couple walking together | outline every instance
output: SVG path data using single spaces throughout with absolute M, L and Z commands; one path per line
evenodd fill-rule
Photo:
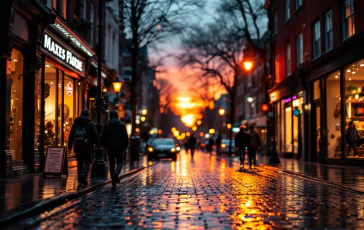
M 249 161 L 249 166 L 250 170 L 252 170 L 253 164 L 255 168 L 256 165 L 256 154 L 259 147 L 260 149 L 261 143 L 261 142 L 260 138 L 253 125 L 252 124 L 249 128 L 249 132 L 245 132 L 244 127 L 245 126 L 241 126 L 240 129 L 235 138 L 235 144 L 238 149 L 240 160 L 240 171 L 244 170 L 244 164 L 246 151 L 247 149 Z
M 80 117 L 76 118 L 72 126 L 68 142 L 68 149 L 71 151 L 73 147 L 77 160 L 77 165 L 78 181 L 80 184 L 87 185 L 87 175 L 91 164 L 92 152 L 94 151 L 94 147 L 100 147 L 100 144 L 107 150 L 108 154 L 110 174 L 113 188 L 117 185 L 115 184 L 120 183 L 119 174 L 123 165 L 123 152 L 128 148 L 128 135 L 124 124 L 118 118 L 118 113 L 115 111 L 111 111 L 109 115 L 110 119 L 104 127 L 101 136 L 101 144 L 95 124 L 90 120 L 90 112 L 87 110 L 83 110 Z M 115 169 L 115 159 L 117 164 Z

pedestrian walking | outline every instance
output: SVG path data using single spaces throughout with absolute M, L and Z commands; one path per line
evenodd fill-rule
M 209 150 L 210 154 L 212 154 L 213 147 L 214 145 L 214 141 L 212 137 L 210 137 L 208 142 Z
M 106 124 L 102 132 L 101 138 L 103 147 L 107 150 L 109 162 L 110 170 L 110 175 L 112 179 L 112 187 L 115 188 L 116 184 L 120 182 L 119 175 L 123 165 L 123 154 L 128 146 L 128 136 L 125 125 L 118 118 L 118 113 L 115 111 L 111 111 L 109 116 L 110 120 Z M 117 165 L 115 170 L 115 158 Z
M 72 146 L 76 155 L 77 163 L 78 182 L 81 184 L 87 185 L 88 183 L 86 178 L 90 167 L 92 154 L 95 145 L 99 148 L 99 139 L 95 124 L 91 121 L 90 116 L 90 112 L 87 110 L 83 110 L 78 118 L 76 118 L 72 126 L 69 137 L 68 142 L 68 147 L 69 151 L 72 151 Z
M 221 147 L 222 141 L 222 137 L 219 133 L 216 139 L 216 152 L 219 156 L 220 154 Z
M 194 155 L 194 154 L 197 142 L 196 137 L 195 139 L 194 134 L 191 134 L 190 138 L 189 136 L 188 144 L 191 151 L 191 156 L 193 159 Z
M 261 142 L 260 138 L 258 134 L 255 130 L 255 128 L 252 124 L 249 128 L 249 130 L 248 135 L 250 136 L 250 140 L 248 148 L 248 153 L 250 169 L 251 170 L 253 169 L 252 166 L 256 167 L 256 154 L 259 147 L 260 149 L 261 143 Z
M 350 153 L 351 149 L 353 149 L 353 155 L 356 156 L 357 154 L 357 144 L 359 140 L 359 137 L 358 132 L 354 125 L 353 121 L 350 121 L 347 129 L 345 134 L 346 140 L 348 144 L 348 156 Z
M 240 131 L 236 134 L 235 139 L 235 146 L 238 150 L 240 161 L 240 171 L 242 171 L 244 170 L 244 166 L 245 158 L 246 151 L 250 143 L 250 136 L 245 132 L 245 128 L 244 126 L 240 126 Z

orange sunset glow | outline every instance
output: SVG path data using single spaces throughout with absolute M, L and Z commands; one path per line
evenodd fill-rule
M 157 78 L 164 78 L 170 80 L 176 89 L 171 96 L 173 102 L 170 105 L 171 110 L 177 115 L 181 116 L 181 121 L 188 127 L 192 127 L 198 119 L 202 118 L 201 112 L 204 107 L 208 106 L 213 109 L 213 103 L 208 104 L 191 92 L 190 93 L 191 81 L 195 81 L 189 77 L 196 74 L 196 70 L 185 67 L 183 68 L 179 67 L 175 60 L 168 60 L 166 64 L 166 69 L 157 73 Z M 225 91 L 217 84 L 212 86 L 212 88 L 208 90 L 210 94 L 212 94 L 216 101 Z

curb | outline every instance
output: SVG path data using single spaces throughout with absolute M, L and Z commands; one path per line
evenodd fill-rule
M 43 203 L 41 202 L 35 205 L 34 207 L 26 209 L 15 214 L 8 216 L 4 218 L 0 219 L 0 226 L 5 226 L 13 223 L 21 219 L 38 214 L 47 210 L 63 204 L 67 202 L 78 198 L 110 183 L 111 183 L 111 178 L 86 188 L 82 190 L 59 196 L 46 201 Z M 121 179 L 130 176 L 139 172 L 147 168 L 148 168 L 153 166 L 157 164 L 150 165 L 145 166 L 147 167 L 142 167 L 128 171 L 128 172 L 118 177 Z
M 294 176 L 306 179 L 309 179 L 318 182 L 336 187 L 338 187 L 342 189 L 348 190 L 354 193 L 357 193 L 363 195 L 364 193 L 363 191 L 358 191 L 360 190 L 353 189 L 347 186 L 334 183 L 327 180 L 322 179 L 310 176 L 306 174 L 288 170 L 285 170 L 277 167 L 264 165 L 266 166 L 263 167 L 270 169 L 268 170 L 277 171 L 283 173 L 289 174 Z

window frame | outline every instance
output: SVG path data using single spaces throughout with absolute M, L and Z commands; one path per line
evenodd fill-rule
M 343 31 L 342 32 L 343 40 L 345 40 L 354 35 L 355 35 L 355 15 L 354 4 L 354 0 L 345 0 L 342 9 L 342 27 Z M 349 28 L 348 21 L 351 20 L 352 20 L 352 27 L 351 29 L 353 34 L 349 35 Z M 347 16 L 346 14 L 347 10 L 348 7 L 346 7 L 349 2 L 350 4 L 350 15 Z
M 285 4 L 284 2 L 285 6 L 284 5 L 285 13 L 285 22 L 288 22 L 290 20 L 291 16 L 291 11 L 290 7 L 291 9 L 291 5 L 290 1 L 292 0 L 285 0 Z
M 296 65 L 297 67 L 304 63 L 303 52 L 304 48 L 303 39 L 303 34 L 301 31 L 296 37 Z
M 291 58 L 292 60 L 291 51 L 291 47 L 290 43 L 287 43 L 286 46 L 285 50 L 286 62 L 285 60 L 286 68 L 286 76 L 288 76 L 292 74 L 292 67 L 291 62 L 292 62 Z
M 312 53 L 313 59 L 315 59 L 321 56 L 321 23 L 319 19 L 313 23 L 312 32 Z M 316 46 L 317 44 L 317 49 L 318 53 L 316 54 Z M 318 39 L 317 40 L 315 35 L 318 35 Z M 318 28 L 316 28 L 316 25 L 318 25 Z M 318 32 L 318 34 L 315 33 Z
M 303 0 L 295 0 L 295 6 L 296 12 L 300 7 L 301 9 L 301 7 L 303 4 Z
M 332 9 L 330 9 L 325 15 L 325 51 L 327 52 L 333 49 L 333 20 Z M 330 20 L 330 28 L 328 28 L 328 17 Z M 327 45 L 330 43 L 330 46 Z

